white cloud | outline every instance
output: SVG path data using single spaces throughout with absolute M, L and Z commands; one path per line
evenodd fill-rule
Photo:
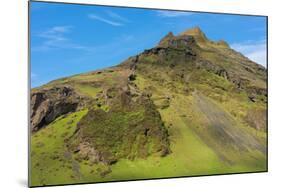
M 122 22 L 128 22 L 126 23 L 130 22 L 128 19 L 118 14 L 111 11 L 106 11 L 106 12 L 108 15 L 109 16 L 114 19 L 117 20 L 121 21 Z
M 51 28 L 50 28 L 45 31 L 42 32 L 38 34 L 39 37 L 51 39 L 55 39 L 62 40 L 64 39 L 63 34 L 69 32 L 70 32 L 70 31 L 72 27 L 73 26 L 55 26 Z
M 189 16 L 193 14 L 192 12 L 188 12 L 176 11 L 157 11 L 157 15 L 161 17 L 167 17 L 171 18 L 176 17 Z
M 69 33 L 73 27 L 74 26 L 55 26 L 50 28 L 45 31 L 38 33 L 36 36 L 42 39 L 43 39 L 43 41 L 40 45 L 32 47 L 32 50 L 35 51 L 44 51 L 52 49 L 82 49 L 87 48 L 83 46 L 72 42 L 71 40 L 66 37 L 66 33 Z
M 123 24 L 119 22 L 107 19 L 100 16 L 98 16 L 94 14 L 90 14 L 87 16 L 91 19 L 100 21 L 104 23 L 106 23 L 113 26 L 122 26 Z
M 237 51 L 241 52 L 244 55 L 253 61 L 262 65 L 265 67 L 266 67 L 267 61 L 267 55 L 266 42 L 265 40 L 261 40 L 259 41 L 248 41 L 240 43 L 237 43 L 231 44 L 231 47 Z
M 49 32 L 56 33 L 62 33 L 69 32 L 72 27 L 73 26 L 56 26 L 52 28 L 51 28 Z

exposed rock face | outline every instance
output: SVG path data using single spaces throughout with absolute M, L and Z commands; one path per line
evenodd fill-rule
M 197 41 L 199 43 L 203 43 L 208 41 L 207 37 L 206 36 L 199 27 L 195 27 L 193 28 L 192 28 L 180 34 L 180 36 L 190 36 L 194 37 Z
M 196 45 L 196 44 L 195 40 L 193 36 L 184 36 L 186 35 L 180 36 L 174 36 L 170 33 L 162 39 L 159 44 L 159 47 L 168 47 L 178 49 L 187 49 L 187 48 L 191 49 L 191 47 L 195 47 Z
M 85 103 L 85 100 L 75 93 L 75 91 L 70 87 L 64 86 L 66 87 L 55 87 L 50 89 L 46 89 L 32 92 L 31 95 L 31 128 L 32 132 L 38 131 L 40 129 L 50 123 L 54 120 L 61 115 L 67 114 L 67 113 L 76 111 L 80 107 Z

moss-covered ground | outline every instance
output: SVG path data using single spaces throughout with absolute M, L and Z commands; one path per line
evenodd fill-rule
M 141 179 L 186 176 L 264 171 L 267 169 L 266 164 L 266 157 L 264 153 L 259 150 L 249 147 L 247 151 L 239 152 L 235 150 L 226 150 L 224 146 L 213 142 L 214 135 L 207 131 L 204 126 L 211 122 L 206 115 L 202 115 L 204 109 L 200 111 L 196 98 L 196 91 L 207 98 L 206 104 L 212 103 L 216 105 L 217 112 L 221 109 L 237 123 L 236 126 L 246 134 L 253 135 L 263 148 L 266 144 L 266 133 L 247 126 L 243 120 L 248 110 L 254 108 L 261 108 L 265 105 L 261 103 L 250 103 L 247 98 L 246 94 L 242 92 L 234 92 L 235 88 L 224 79 L 208 72 L 200 71 L 191 73 L 189 79 L 193 84 L 187 85 L 181 82 L 172 82 L 165 73 L 160 74 L 158 79 L 146 77 L 139 74 L 134 82 L 140 90 L 153 93 L 151 98 L 157 107 L 169 135 L 170 147 L 171 153 L 164 157 L 157 155 L 150 155 L 146 158 L 124 158 L 111 165 L 103 163 L 91 163 L 87 160 L 81 160 L 77 161 L 74 154 L 67 149 L 66 145 L 66 139 L 73 135 L 79 121 L 88 113 L 87 109 L 59 117 L 53 122 L 38 132 L 32 135 L 31 144 L 31 182 L 32 186 L 41 185 L 64 184 L 78 183 Z M 100 125 L 104 124 L 110 128 L 110 131 L 114 131 L 109 123 L 113 119 L 118 126 L 132 122 L 142 120 L 145 109 L 141 108 L 136 111 L 132 111 L 125 114 L 119 113 L 112 113 L 112 116 L 105 118 L 104 123 L 101 119 Z M 102 89 L 98 87 L 93 87 L 77 81 L 77 78 L 85 81 L 84 75 L 71 78 L 78 82 L 74 84 L 75 88 L 83 94 L 94 98 Z M 111 74 L 116 78 L 104 80 L 106 87 L 110 86 L 118 81 L 118 74 L 110 72 L 105 74 Z M 126 147 L 125 146 L 116 144 L 118 140 L 114 137 L 119 135 L 113 134 L 112 140 L 108 140 L 115 149 L 118 155 L 118 146 Z M 98 76 L 104 79 L 102 74 L 97 74 L 98 77 L 85 75 L 88 80 L 94 81 L 99 81 Z M 179 92 L 174 87 L 184 89 L 186 86 L 189 91 L 185 93 Z M 161 85 L 163 80 L 167 83 L 173 83 L 168 87 L 161 87 L 166 84 Z M 101 147 L 105 140 L 100 140 L 99 147 Z M 95 127 L 86 127 L 88 132 Z M 99 133 L 105 133 L 106 129 L 101 129 Z M 100 128 L 97 124 L 95 128 Z M 127 131 L 125 126 L 123 131 Z

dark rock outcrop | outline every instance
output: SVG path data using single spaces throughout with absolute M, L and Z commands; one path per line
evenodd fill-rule
M 54 87 L 50 89 L 45 89 L 37 91 L 33 91 L 31 94 L 31 131 L 33 132 L 37 131 L 51 122 L 61 115 L 67 114 L 67 113 L 76 111 L 80 107 L 85 103 L 85 99 L 81 97 L 70 87 L 64 86 L 66 87 Z

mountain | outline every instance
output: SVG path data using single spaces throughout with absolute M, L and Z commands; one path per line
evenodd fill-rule
M 267 166 L 267 70 L 231 48 L 225 41 L 210 41 L 200 28 L 196 27 L 183 32 L 176 36 L 171 32 L 161 39 L 158 45 L 126 60 L 117 66 L 59 79 L 37 88 L 31 90 L 31 165 L 32 185 L 43 185 L 153 178 L 229 173 L 265 171 Z

